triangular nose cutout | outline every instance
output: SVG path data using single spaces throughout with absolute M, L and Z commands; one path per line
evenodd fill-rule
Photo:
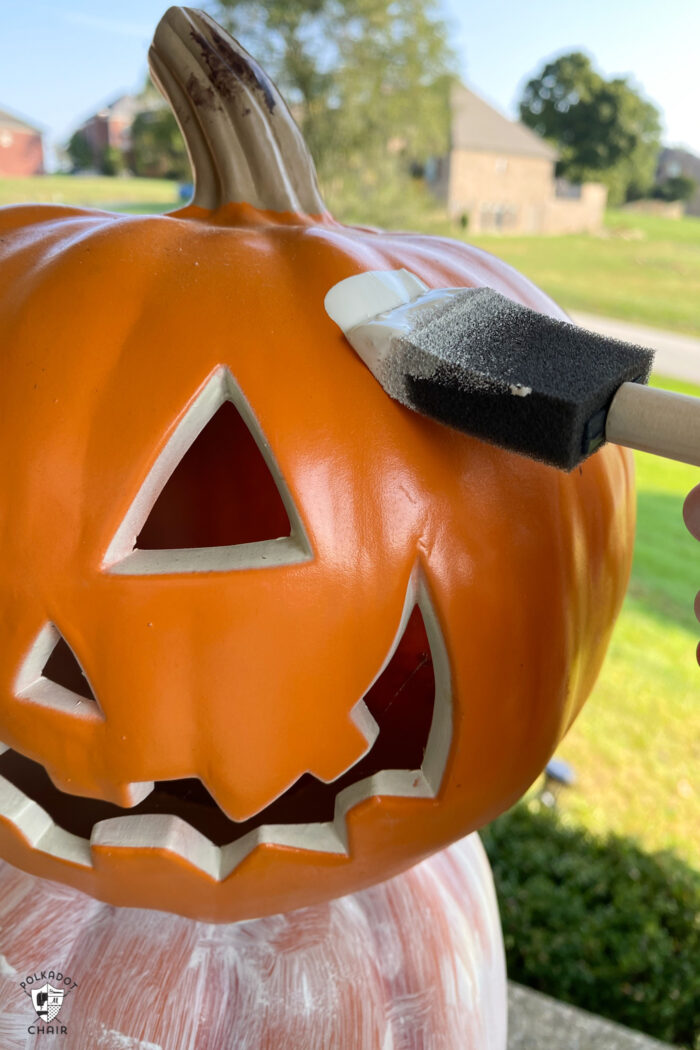
M 35 639 L 21 666 L 15 682 L 15 693 L 18 699 L 26 699 L 46 707 L 51 707 L 76 717 L 101 720 L 103 716 L 96 697 L 74 652 L 58 629 L 51 623 L 46 623 Z
M 216 571 L 272 566 L 308 560 L 312 555 L 302 522 L 268 443 L 251 408 L 227 367 L 217 369 L 186 413 L 148 475 L 106 554 L 105 566 L 112 573 L 129 574 Z

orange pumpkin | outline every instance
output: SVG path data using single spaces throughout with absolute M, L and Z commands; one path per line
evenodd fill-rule
M 526 279 L 482 251 L 445 239 L 342 226 L 325 211 L 303 141 L 277 91 L 253 60 L 204 14 L 172 8 L 158 27 L 151 55 L 153 71 L 179 118 L 197 174 L 194 203 L 167 216 L 132 217 L 59 206 L 20 206 L 0 212 L 0 303 L 3 379 L 0 395 L 0 608 L 2 617 L 0 738 L 8 749 L 0 760 L 0 854 L 15 865 L 117 904 L 162 908 L 215 922 L 264 915 L 331 898 L 385 879 L 483 824 L 513 802 L 535 778 L 592 688 L 630 572 L 634 514 L 631 455 L 607 446 L 570 475 L 492 447 L 411 413 L 388 398 L 324 312 L 324 294 L 340 279 L 368 269 L 407 267 L 432 287 L 485 285 L 556 318 L 564 314 Z

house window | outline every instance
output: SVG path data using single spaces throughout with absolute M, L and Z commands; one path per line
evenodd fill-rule
M 0 147 L 7 148 L 11 146 L 13 141 L 13 137 L 11 133 L 5 129 L 0 132 Z
M 480 224 L 483 231 L 489 230 L 497 232 L 514 228 L 517 223 L 518 211 L 514 205 L 492 202 L 486 202 L 481 205 L 480 212 Z

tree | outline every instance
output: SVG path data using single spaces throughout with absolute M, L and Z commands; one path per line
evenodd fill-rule
M 332 198 L 349 181 L 369 186 L 382 185 L 402 172 L 407 178 L 410 165 L 447 151 L 449 138 L 449 85 L 454 59 L 447 43 L 447 28 L 440 18 L 435 0 L 217 0 L 215 15 L 273 76 L 288 101 L 314 157 L 321 181 Z
M 106 146 L 102 153 L 100 167 L 101 173 L 107 176 L 116 176 L 123 173 L 125 166 L 124 156 L 120 150 L 114 146 Z
M 604 79 L 593 67 L 590 59 L 579 51 L 560 57 L 544 66 L 540 73 L 526 84 L 520 104 L 520 114 L 522 121 L 557 147 L 560 154 L 556 172 L 573 182 L 600 181 L 608 185 L 610 203 L 620 203 L 629 197 L 645 195 L 651 189 L 660 143 L 660 117 L 655 106 L 641 97 L 625 78 Z
M 85 135 L 82 131 L 76 131 L 71 137 L 66 148 L 73 170 L 79 171 L 92 168 L 94 161 L 92 150 Z
M 173 114 L 165 106 L 158 104 L 157 108 L 143 110 L 136 116 L 131 129 L 131 165 L 136 175 L 147 177 L 161 177 L 177 179 L 181 181 L 191 181 L 190 165 L 185 146 Z

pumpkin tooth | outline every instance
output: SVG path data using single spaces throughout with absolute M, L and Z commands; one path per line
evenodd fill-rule
M 220 879 L 221 850 L 191 825 L 177 816 L 166 814 L 142 814 L 112 818 L 98 822 L 93 828 L 90 839 L 90 849 L 96 868 L 101 864 L 100 851 L 119 849 L 159 849 L 178 855 L 216 880 Z
M 338 827 L 335 820 L 333 822 L 292 825 L 264 825 L 252 831 L 242 839 L 221 848 L 222 859 L 221 870 L 221 878 L 226 878 L 257 845 L 267 844 L 320 852 L 347 855 L 348 851 L 347 835 L 344 819 Z
M 364 700 L 361 699 L 355 704 L 350 713 L 350 718 L 366 739 L 368 752 L 376 741 L 380 731 L 380 727 L 375 719 L 372 715 Z
M 224 879 L 259 845 L 267 844 L 315 851 L 348 854 L 344 819 L 341 828 L 336 827 L 335 822 L 293 825 L 264 825 L 251 831 L 238 841 L 219 848 L 188 823 L 175 815 L 161 814 L 143 814 L 100 821 L 94 827 L 91 835 L 90 847 L 96 868 L 104 863 L 104 853 L 112 855 L 113 851 L 123 849 L 161 849 L 180 857 L 217 881 Z
M 122 804 L 126 807 L 131 808 L 136 806 L 147 798 L 153 792 L 155 785 L 154 781 L 146 782 L 131 782 L 125 786 Z
M 54 857 L 85 867 L 91 867 L 91 862 L 89 848 L 86 840 L 59 827 L 42 807 L 4 777 L 0 777 L 0 814 L 5 821 L 11 823 L 33 849 L 50 854 Z

